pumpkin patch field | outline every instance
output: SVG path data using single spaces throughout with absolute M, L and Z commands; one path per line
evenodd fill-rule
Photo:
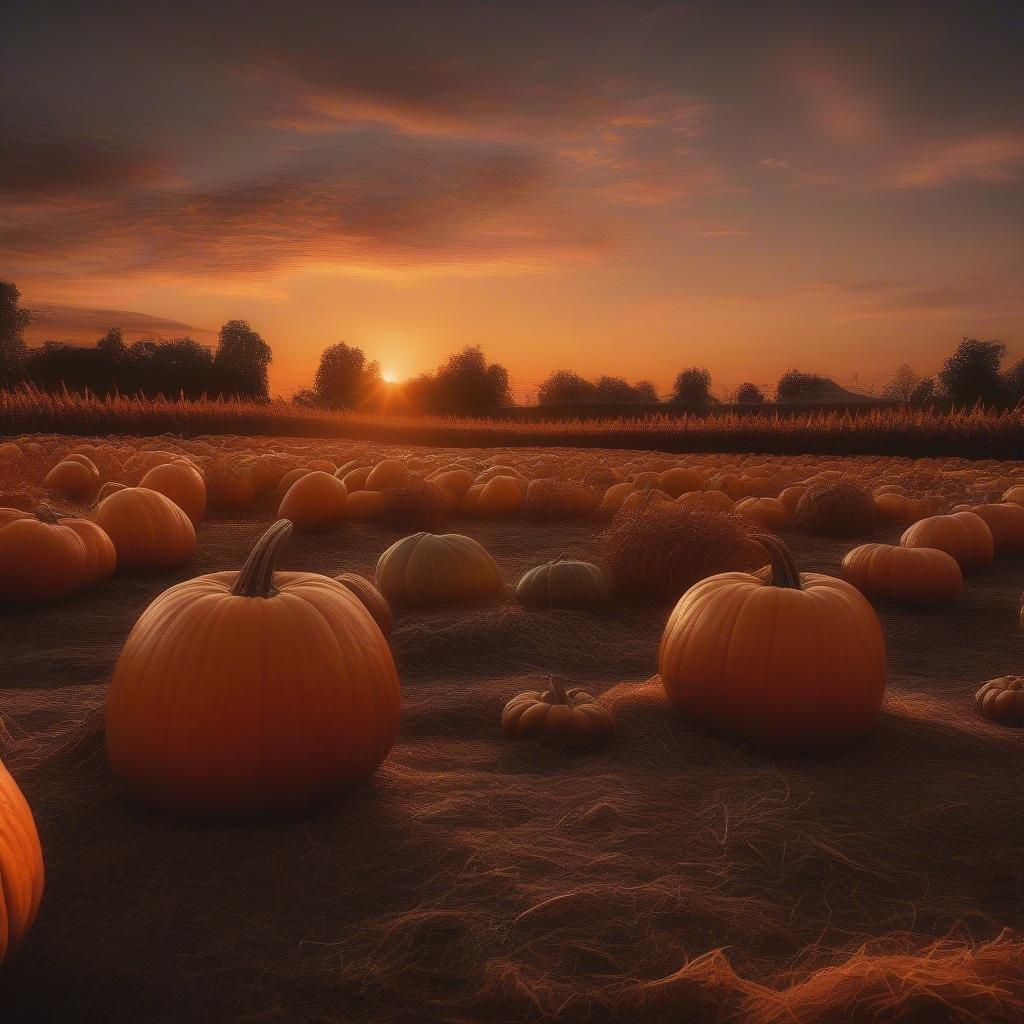
M 291 437 L 81 437 L 25 434 L 0 448 L 0 1021 L 262 1024 L 285 1022 L 618 1022 L 804 1024 L 839 1022 L 1017 1022 L 1024 1018 L 1024 647 L 1024 467 L 1011 461 L 871 456 L 678 454 L 585 448 L 432 448 Z

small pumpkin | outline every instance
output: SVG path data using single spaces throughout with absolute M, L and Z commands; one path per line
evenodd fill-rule
M 749 497 L 736 504 L 735 509 L 736 513 L 764 527 L 771 529 L 778 529 L 785 525 L 791 515 L 780 499 L 768 497 Z
M 368 474 L 363 487 L 368 490 L 384 491 L 398 486 L 406 481 L 410 474 L 406 465 L 398 460 L 386 459 L 377 464 Z
M 994 557 L 994 543 L 992 533 L 985 521 L 973 512 L 959 512 L 948 515 L 929 516 L 913 524 L 901 537 L 900 544 L 905 547 L 928 547 L 944 551 L 956 559 L 962 570 L 966 572 L 991 563 Z
M 95 510 L 94 520 L 109 536 L 117 553 L 117 571 L 177 568 L 186 564 L 196 551 L 196 532 L 187 515 L 170 499 L 156 491 L 140 487 L 131 487 L 115 492 L 104 499 Z
M 605 607 L 612 601 L 607 581 L 601 569 L 593 564 L 563 557 L 532 568 L 523 575 L 516 589 L 516 599 L 521 605 L 534 608 L 559 608 L 596 609 Z
M 662 472 L 658 477 L 656 486 L 674 499 L 687 492 L 705 490 L 707 486 L 707 479 L 701 471 L 693 468 L 677 467 Z
M 44 866 L 39 836 L 31 810 L 24 796 L 4 764 L 0 761 L 0 968 L 14 956 L 33 924 L 42 898 L 44 886 Z
M 495 518 L 510 517 L 519 513 L 523 505 L 524 497 L 524 487 L 516 477 L 498 474 L 483 482 L 475 503 L 475 513 L 482 518 Z
M 351 591 L 368 610 L 386 638 L 390 633 L 393 623 L 393 613 L 387 601 L 377 588 L 372 583 L 361 576 L 349 573 L 344 573 L 333 578 Z
M 333 475 L 336 473 L 337 469 L 336 465 L 328 459 L 314 459 L 307 462 L 307 467 L 310 471 L 323 472 Z
M 43 504 L 32 514 L 13 509 L 0 509 L 0 604 L 22 606 L 63 599 L 87 589 L 113 574 L 116 561 L 115 545 L 101 527 L 90 521 L 57 513 L 50 506 Z
M 359 490 L 349 493 L 346 499 L 344 514 L 346 520 L 353 522 L 379 522 L 383 516 L 385 504 L 385 493 L 380 491 Z
M 437 535 L 421 532 L 396 541 L 381 555 L 376 568 L 376 586 L 392 605 L 411 606 L 463 601 L 483 600 L 498 594 L 504 586 L 500 570 L 491 555 L 474 539 L 458 534 Z
M 130 791 L 147 801 L 191 814 L 241 816 L 302 807 L 366 781 L 388 754 L 398 733 L 400 707 L 399 682 L 389 647 L 370 613 L 349 589 L 328 577 L 307 572 L 275 572 L 276 561 L 293 528 L 283 519 L 267 529 L 240 572 L 218 572 L 177 584 L 156 598 L 134 626 L 116 664 L 106 706 L 106 740 L 111 769 Z
M 880 544 L 866 544 L 853 549 L 843 559 L 841 573 L 843 578 L 869 597 L 878 597 L 910 605 L 923 606 L 937 606 L 954 600 L 961 593 L 963 582 L 960 566 L 952 556 L 938 549 Z
M 83 457 L 84 461 L 79 459 L 70 459 L 60 462 L 49 471 L 44 480 L 44 486 L 47 492 L 56 497 L 72 501 L 85 502 L 91 499 L 99 486 L 99 472 L 91 462 Z
M 277 489 L 282 495 L 287 492 L 296 481 L 310 472 L 313 472 L 307 467 L 301 467 L 292 469 L 284 473 L 278 482 Z
M 278 510 L 279 517 L 290 520 L 298 532 L 315 532 L 325 530 L 337 525 L 344 520 L 347 497 L 347 490 L 344 483 L 331 474 L 321 471 L 311 471 L 295 481 L 284 496 Z
M 979 710 L 983 716 L 999 724 L 1020 727 L 1024 727 L 1024 676 L 1010 675 L 986 681 L 976 693 L 976 702 Z
M 194 526 L 198 526 L 205 514 L 207 503 L 207 493 L 206 484 L 200 472 L 189 463 L 182 461 L 161 464 L 152 468 L 144 475 L 139 486 L 151 489 L 165 495 L 183 510 Z
M 886 686 L 886 648 L 881 626 L 869 602 L 846 581 L 814 573 L 800 574 L 788 548 L 779 539 L 759 534 L 755 538 L 767 551 L 773 568 L 768 582 L 744 571 L 721 573 L 698 582 L 681 597 L 665 628 L 659 654 L 659 671 L 669 702 L 709 730 L 769 748 L 818 749 L 841 746 L 862 738 L 875 725 Z
M 516 696 L 505 705 L 501 718 L 501 734 L 508 739 L 537 738 L 546 744 L 577 752 L 589 751 L 605 746 L 615 736 L 615 724 L 611 711 L 590 694 L 579 688 L 566 688 L 564 680 L 551 675 L 546 691 L 527 691 Z

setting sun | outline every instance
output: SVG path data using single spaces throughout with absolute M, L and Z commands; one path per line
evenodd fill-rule
M 388 384 L 393 384 L 398 382 L 398 378 L 397 375 L 389 371 L 385 371 L 381 373 L 381 379 Z

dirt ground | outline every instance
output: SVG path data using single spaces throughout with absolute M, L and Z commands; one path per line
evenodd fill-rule
M 206 522 L 195 562 L 177 574 L 120 576 L 74 601 L 0 619 L 0 703 L 10 735 L 3 755 L 34 809 L 47 860 L 47 893 L 29 942 L 0 983 L 0 1021 L 14 1022 L 247 1022 L 687 1021 L 1016 1021 L 1024 1003 L 1024 785 L 1024 730 L 1000 729 L 977 716 L 972 695 L 981 681 L 1021 669 L 1019 605 L 1024 562 L 1003 562 L 970 577 L 958 603 L 933 613 L 878 606 L 889 646 L 889 690 L 880 726 L 867 743 L 827 757 L 774 757 L 708 736 L 667 708 L 651 678 L 668 607 L 616 604 L 606 615 L 522 611 L 506 600 L 484 607 L 398 613 L 392 643 L 403 686 L 402 730 L 397 746 L 371 783 L 347 798 L 300 817 L 228 826 L 180 821 L 128 803 L 107 767 L 96 720 L 119 649 L 144 606 L 167 586 L 200 573 L 237 566 L 275 514 L 268 503 L 255 519 Z M 497 723 L 504 702 L 556 671 L 604 695 L 617 714 L 618 741 L 604 752 L 580 757 L 502 740 Z M 526 569 L 562 554 L 600 558 L 600 520 L 550 524 L 454 521 L 449 528 L 475 537 L 496 557 L 511 588 Z M 326 535 L 294 538 L 281 567 L 372 575 L 377 557 L 399 535 L 380 526 L 347 526 Z M 805 569 L 834 572 L 850 544 L 786 534 Z

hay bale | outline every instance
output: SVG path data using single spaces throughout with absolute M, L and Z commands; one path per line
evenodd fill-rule
M 808 533 L 838 538 L 852 538 L 861 536 L 871 531 L 876 525 L 876 510 L 872 496 L 863 488 L 849 481 L 843 480 L 835 481 L 827 480 L 813 484 L 798 500 L 792 518 L 792 524 L 795 529 Z
M 415 480 L 385 491 L 381 521 L 397 530 L 410 531 L 437 532 L 447 519 L 451 506 L 449 493 L 435 484 L 421 480 Z
M 750 539 L 751 527 L 736 515 L 667 501 L 645 503 L 636 508 L 620 510 L 603 538 L 605 567 L 615 593 L 647 601 L 675 601 L 692 585 L 704 578 L 725 571 L 753 571 L 765 563 L 764 549 Z

